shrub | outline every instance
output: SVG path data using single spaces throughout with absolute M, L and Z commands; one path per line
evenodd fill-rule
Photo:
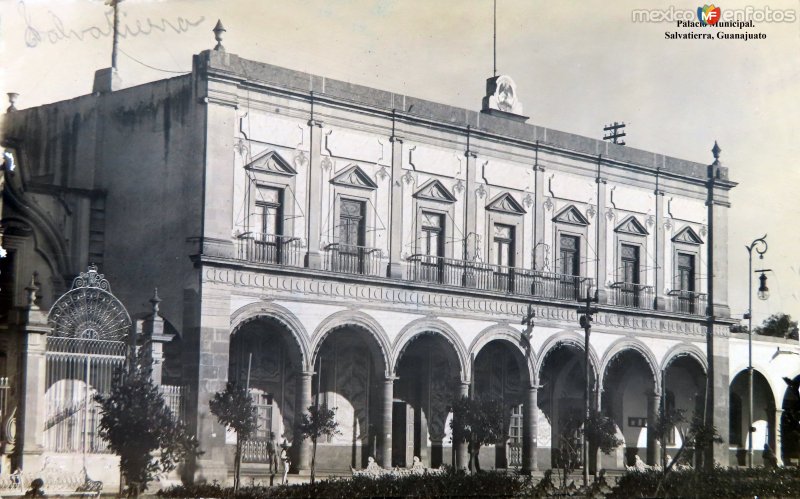
M 101 408 L 100 437 L 107 441 L 111 450 L 120 457 L 120 470 L 128 486 L 128 495 L 136 496 L 147 488 L 147 484 L 158 476 L 171 471 L 184 459 L 196 457 L 200 454 L 197 439 L 191 434 L 183 423 L 177 420 L 167 405 L 158 387 L 152 382 L 150 370 L 142 366 L 141 358 L 131 366 L 115 374 L 109 395 L 97 394 L 94 398 Z M 154 451 L 160 451 L 155 457 Z
M 176 487 L 159 492 L 160 496 L 169 498 L 212 497 L 224 499 L 254 499 L 271 498 L 289 499 L 314 497 L 337 498 L 400 497 L 428 498 L 449 497 L 482 497 L 480 498 L 529 496 L 534 491 L 530 478 L 509 474 L 490 472 L 472 475 L 460 471 L 446 475 L 438 475 L 382 476 L 378 478 L 360 477 L 346 478 L 332 478 L 311 483 L 270 487 L 243 487 L 235 495 L 231 488 L 222 488 L 217 485 L 206 485 L 190 487 Z
M 659 497 L 694 497 L 728 499 L 773 498 L 800 498 L 800 470 L 792 468 L 769 469 L 765 468 L 743 469 L 729 469 L 717 468 L 712 471 L 674 471 L 666 477 Z M 629 472 L 620 479 L 609 498 L 630 498 L 653 497 L 663 474 L 656 471 L 646 471 L 644 472 Z

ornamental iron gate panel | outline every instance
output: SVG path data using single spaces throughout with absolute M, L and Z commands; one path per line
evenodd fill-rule
M 60 297 L 52 307 L 48 315 L 49 332 L 47 337 L 46 360 L 46 415 L 44 431 L 45 450 L 57 452 L 108 453 L 107 443 L 99 437 L 100 407 L 94 400 L 95 393 L 108 394 L 114 374 L 125 365 L 129 350 L 131 319 L 123 305 L 110 291 L 109 283 L 94 265 L 74 279 L 71 290 Z

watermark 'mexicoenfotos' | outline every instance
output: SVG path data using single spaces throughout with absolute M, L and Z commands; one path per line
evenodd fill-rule
M 695 10 L 677 8 L 673 6 L 661 9 L 632 9 L 632 22 L 637 23 L 672 23 L 677 28 L 700 28 L 704 31 L 665 31 L 664 35 L 666 39 L 746 40 L 767 39 L 766 33 L 755 31 L 757 23 L 793 23 L 797 21 L 799 15 L 795 9 L 774 9 L 767 6 L 749 6 L 739 9 L 724 9 L 719 6 L 705 4 Z

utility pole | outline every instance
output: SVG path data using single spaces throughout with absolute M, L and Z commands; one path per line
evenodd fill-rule
M 111 64 L 112 70 L 116 71 L 117 69 L 118 38 L 119 30 L 119 19 L 118 4 L 123 0 L 109 0 L 108 5 L 112 6 L 113 10 L 113 27 L 112 50 L 112 62 Z
M 523 405 L 523 430 L 522 435 L 523 439 L 522 454 L 522 472 L 529 474 L 538 467 L 536 458 L 538 425 L 536 422 L 538 406 L 538 386 L 533 376 L 530 376 L 529 385 L 527 388 Z M 534 327 L 534 319 L 536 315 L 533 305 L 529 303 L 527 313 L 523 317 L 521 322 L 525 327 L 523 338 L 526 356 L 526 362 L 529 366 L 532 349 L 532 339 Z
M 584 405 L 584 419 L 582 444 L 583 474 L 584 487 L 588 489 L 589 483 L 589 444 L 586 436 L 591 413 L 590 397 L 591 391 L 590 355 L 589 354 L 591 323 L 593 319 L 592 315 L 598 312 L 597 308 L 592 306 L 594 299 L 591 295 L 590 289 L 587 289 L 584 307 L 576 311 L 581 314 L 579 322 L 585 333 L 584 354 L 585 352 L 585 382 Z
M 604 136 L 602 140 L 611 140 L 615 144 L 622 145 L 626 144 L 624 140 L 620 140 L 621 138 L 627 136 L 625 132 L 619 130 L 623 130 L 626 126 L 624 122 L 620 123 L 615 122 L 611 125 L 607 125 L 604 127 L 604 131 L 609 133 Z

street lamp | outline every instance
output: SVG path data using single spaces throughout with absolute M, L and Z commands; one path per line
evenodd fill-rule
M 748 311 L 745 317 L 748 319 L 748 429 L 748 441 L 747 466 L 752 469 L 753 463 L 753 377 L 752 354 L 752 281 L 753 272 L 752 265 L 753 250 L 755 249 L 760 259 L 762 259 L 768 248 L 766 240 L 767 234 L 762 237 L 754 240 L 747 248 L 749 259 Z M 769 290 L 766 284 L 767 278 L 764 272 L 768 271 L 768 269 L 756 271 L 762 274 L 759 276 L 760 284 L 758 291 L 758 298 L 765 301 L 769 295 Z

